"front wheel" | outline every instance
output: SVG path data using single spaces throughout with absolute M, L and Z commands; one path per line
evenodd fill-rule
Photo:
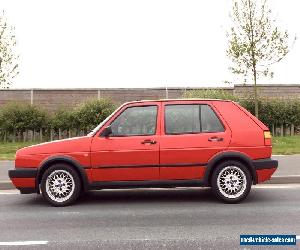
M 81 182 L 79 177 L 76 171 L 72 168 L 67 165 L 63 164 L 56 164 L 47 169 L 43 175 L 41 182 L 41 189 L 43 196 L 51 205 L 56 206 L 65 206 L 69 205 L 75 201 L 78 197 L 80 193 L 81 189 Z
M 242 163 L 235 161 L 226 161 L 217 166 L 212 176 L 211 181 L 212 190 L 217 197 L 227 203 L 236 203 L 246 198 L 250 191 L 252 183 L 252 179 L 249 170 Z

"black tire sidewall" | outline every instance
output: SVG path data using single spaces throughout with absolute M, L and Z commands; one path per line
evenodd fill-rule
M 227 161 L 223 162 L 216 167 L 212 175 L 211 180 L 211 185 L 213 192 L 217 198 L 218 198 L 227 203 L 236 203 L 241 201 L 245 199 L 249 193 L 251 189 L 252 182 L 252 178 L 250 172 L 246 166 L 238 161 L 230 160 L 231 161 Z M 226 197 L 221 193 L 217 184 L 217 178 L 222 169 L 223 169 L 228 166 L 235 166 L 242 170 L 244 173 L 246 177 L 247 183 L 246 188 L 242 195 L 236 198 L 230 198 Z
M 71 204 L 76 201 L 79 196 L 81 192 L 81 182 L 78 173 L 71 167 L 65 164 L 55 164 L 48 168 L 44 173 L 42 177 L 41 184 L 41 191 L 44 198 L 53 206 L 59 207 L 62 206 L 67 206 Z M 73 193 L 69 199 L 63 202 L 57 202 L 51 199 L 48 195 L 46 191 L 46 181 L 49 175 L 56 170 L 64 170 L 68 172 L 72 175 L 75 184 L 75 188 Z

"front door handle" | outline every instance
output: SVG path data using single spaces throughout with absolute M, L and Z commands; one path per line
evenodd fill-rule
M 143 141 L 142 140 L 141 144 L 154 144 L 158 143 L 154 140 L 147 139 Z
M 215 137 L 217 136 L 208 138 L 208 141 L 213 142 L 219 141 L 223 141 L 223 138 L 221 137 Z

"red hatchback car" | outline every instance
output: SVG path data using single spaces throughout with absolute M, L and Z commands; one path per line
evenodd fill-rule
M 17 150 L 14 170 L 9 170 L 9 176 L 16 187 L 22 194 L 29 193 L 42 193 L 45 199 L 55 206 L 62 206 L 69 205 L 77 199 L 80 193 L 89 190 L 110 188 L 171 187 L 187 187 L 210 186 L 217 197 L 226 202 L 231 203 L 239 202 L 247 196 L 252 185 L 268 180 L 277 168 L 278 162 L 270 158 L 272 150 L 270 133 L 268 128 L 255 117 L 235 102 L 220 100 L 173 100 L 139 101 L 125 103 L 91 132 L 87 136 L 44 143 Z

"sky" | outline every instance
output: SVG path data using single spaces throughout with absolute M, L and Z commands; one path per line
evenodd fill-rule
M 238 79 L 227 70 L 230 62 L 226 56 L 227 41 L 226 32 L 230 26 L 229 12 L 231 8 L 231 0 L 212 0 L 208 1 L 192 0 L 112 0 L 108 1 L 96 0 L 0 0 L 0 9 L 4 10 L 9 23 L 15 26 L 19 53 L 20 74 L 15 78 L 11 88 L 96 88 L 157 87 L 206 87 L 229 86 L 225 81 L 233 83 L 242 83 L 242 79 Z M 300 40 L 298 39 L 287 57 L 272 68 L 275 74 L 273 79 L 260 79 L 258 83 L 267 84 L 300 84 L 299 68 L 300 64 Z M 278 23 L 283 29 L 287 29 L 291 35 L 300 36 L 300 1 L 292 0 L 270 0 L 270 5 Z

